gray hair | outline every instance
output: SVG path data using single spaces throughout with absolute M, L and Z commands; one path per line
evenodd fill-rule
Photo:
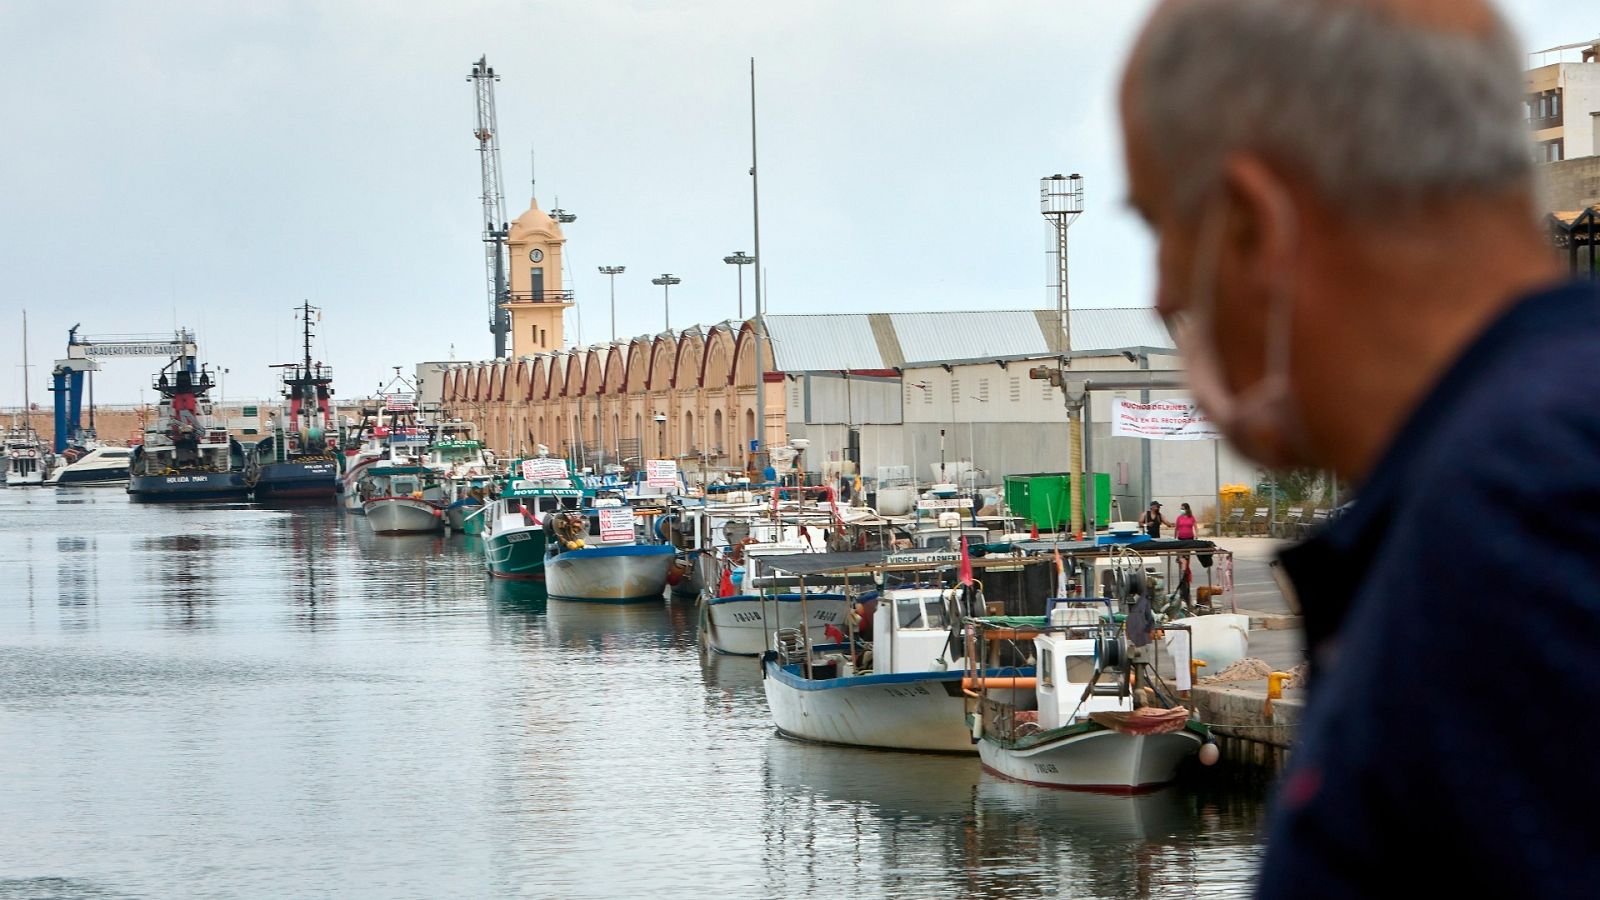
M 1250 149 L 1307 177 L 1319 196 L 1354 217 L 1412 208 L 1428 198 L 1467 192 L 1485 194 L 1530 186 L 1532 157 L 1523 103 L 1521 57 L 1510 29 L 1492 10 L 1489 32 L 1447 31 L 1404 20 L 1374 4 L 1335 0 L 1189 0 L 1171 5 L 1151 21 L 1130 72 L 1136 94 L 1133 107 L 1174 186 L 1172 201 L 1189 211 L 1214 188 L 1227 154 Z

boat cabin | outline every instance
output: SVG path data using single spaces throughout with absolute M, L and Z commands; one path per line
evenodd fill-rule
M 890 589 L 879 596 L 872 620 L 873 669 L 880 674 L 947 670 L 954 662 L 950 652 L 953 646 L 950 614 L 952 604 L 956 609 L 955 622 L 961 622 L 965 613 L 959 598 L 960 590 L 931 587 Z

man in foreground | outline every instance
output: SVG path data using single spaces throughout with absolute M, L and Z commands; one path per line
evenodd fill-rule
M 1329 467 L 1359 486 L 1355 508 L 1282 560 L 1302 603 L 1313 671 L 1306 721 L 1275 803 L 1259 891 L 1265 897 L 1413 895 L 1590 896 L 1600 890 L 1600 854 L 1592 838 L 1600 775 L 1592 764 L 1600 665 L 1600 297 L 1588 286 L 1566 285 L 1534 221 L 1531 156 L 1522 106 L 1521 53 L 1496 12 L 1483 0 L 1172 0 L 1152 16 L 1128 66 L 1121 99 L 1132 200 L 1160 239 L 1158 305 L 1185 354 L 1194 394 L 1237 449 L 1263 465 Z

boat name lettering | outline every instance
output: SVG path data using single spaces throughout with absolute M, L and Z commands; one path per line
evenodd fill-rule
M 761 621 L 761 614 L 754 612 L 734 612 L 733 617 L 735 622 L 750 623 Z
M 171 484 L 188 483 L 192 480 L 190 476 L 166 476 L 164 479 L 164 483 Z
M 918 500 L 917 509 L 929 510 L 934 509 L 971 509 L 974 501 L 970 498 L 963 497 L 961 498 L 935 498 Z
M 815 620 L 830 623 L 837 623 L 838 619 L 838 612 L 834 610 L 816 610 L 811 617 Z
M 931 696 L 930 692 L 925 686 L 912 684 L 914 685 L 892 686 L 887 686 L 883 687 L 884 692 L 891 696 L 895 697 L 906 698 L 920 696 Z
M 1034 763 L 1035 770 L 1042 774 L 1058 774 L 1059 772 L 1057 765 L 1045 763 Z
M 521 542 L 529 540 L 529 534 L 526 532 L 514 532 L 506 536 L 506 539 L 510 542 Z
M 889 564 L 924 564 L 960 562 L 960 552 L 949 551 L 914 552 L 893 553 L 885 560 Z

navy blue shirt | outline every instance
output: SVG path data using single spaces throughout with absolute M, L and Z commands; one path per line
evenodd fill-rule
M 1483 333 L 1423 401 L 1371 474 L 1352 509 L 1310 541 L 1283 554 L 1282 564 L 1300 599 L 1312 664 L 1306 719 L 1274 803 L 1259 893 L 1263 897 L 1453 896 L 1524 897 L 1600 896 L 1600 292 L 1586 285 L 1568 285 L 1526 297 Z

